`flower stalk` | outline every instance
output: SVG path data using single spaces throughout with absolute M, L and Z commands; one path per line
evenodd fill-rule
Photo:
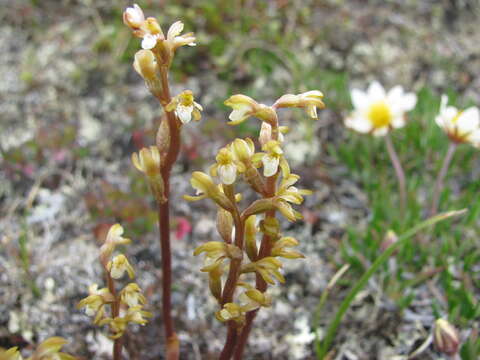
M 184 26 L 182 22 L 178 21 L 172 24 L 165 36 L 156 19 L 152 17 L 145 18 L 143 12 L 137 4 L 126 9 L 123 15 L 124 23 L 131 29 L 134 36 L 142 39 L 141 45 L 143 49 L 135 54 L 134 68 L 145 81 L 146 85 L 150 91 L 159 101 L 165 113 L 165 118 L 161 121 L 156 138 L 156 146 L 159 160 L 156 166 L 156 172 L 153 176 L 133 162 L 137 168 L 145 173 L 156 200 L 157 206 L 162 268 L 162 311 L 164 328 L 166 340 L 166 360 L 175 360 L 179 358 L 179 342 L 175 332 L 172 314 L 172 303 L 171 299 L 172 285 L 172 259 L 170 239 L 170 182 L 171 170 L 179 155 L 181 144 L 181 127 L 192 119 L 199 121 L 201 114 L 202 106 L 194 101 L 193 93 L 188 90 L 172 98 L 170 91 L 168 73 L 177 49 L 183 45 L 195 46 L 195 38 L 193 33 L 181 34 Z
M 437 213 L 440 196 L 444 186 L 444 181 L 454 154 L 457 147 L 457 144 L 453 142 L 450 142 L 448 149 L 443 161 L 441 169 L 437 177 L 435 184 L 434 189 L 430 211 L 430 216 L 434 216 Z
M 401 213 L 404 214 L 405 212 L 407 200 L 406 181 L 404 172 L 400 161 L 396 151 L 393 145 L 393 143 L 389 134 L 386 134 L 385 139 L 388 154 L 393 165 L 398 182 L 400 202 Z

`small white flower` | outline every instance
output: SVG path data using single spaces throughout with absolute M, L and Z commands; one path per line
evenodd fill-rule
M 405 113 L 413 109 L 417 100 L 415 93 L 405 93 L 401 86 L 396 86 L 387 93 L 383 87 L 377 82 L 373 82 L 366 92 L 356 89 L 352 89 L 351 94 L 352 103 L 354 107 L 354 111 L 345 121 L 345 125 L 350 128 L 361 133 L 371 133 L 376 136 L 384 136 L 393 128 L 402 128 L 405 124 Z
M 440 111 L 435 120 L 438 126 L 442 128 L 453 142 L 460 143 L 469 143 L 475 146 L 480 146 L 480 114 L 479 109 L 475 107 L 471 107 L 463 111 L 460 110 L 452 106 L 448 106 L 448 98 L 446 95 L 442 95 L 441 102 Z

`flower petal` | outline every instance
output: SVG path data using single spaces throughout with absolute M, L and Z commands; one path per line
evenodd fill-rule
M 148 50 L 153 49 L 156 45 L 157 41 L 157 37 L 153 35 L 149 34 L 146 34 L 143 38 L 141 45 L 142 48 L 146 50 Z
M 375 101 L 384 100 L 386 96 L 385 91 L 381 84 L 379 82 L 375 81 L 373 82 L 372 82 L 368 89 L 367 93 L 370 101 Z

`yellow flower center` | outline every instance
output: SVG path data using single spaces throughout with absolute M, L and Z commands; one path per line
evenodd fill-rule
M 390 124 L 392 116 L 389 106 L 383 101 L 379 101 L 371 105 L 368 114 L 368 116 L 374 127 L 375 128 L 379 128 L 387 126 Z
M 455 124 L 456 124 L 460 117 L 463 112 L 464 111 L 458 111 L 454 118 L 452 119 L 452 123 Z

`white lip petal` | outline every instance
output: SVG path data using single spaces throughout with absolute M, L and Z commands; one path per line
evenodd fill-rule
M 143 39 L 141 45 L 143 49 L 148 50 L 153 49 L 156 45 L 157 41 L 157 37 L 154 37 L 156 36 L 150 34 L 146 34 Z
M 167 38 L 168 40 L 172 40 L 181 33 L 184 27 L 184 24 L 180 21 L 178 21 L 173 24 L 170 27 L 167 33 Z
M 366 93 L 358 89 L 352 89 L 351 92 L 351 97 L 352 103 L 355 109 L 361 109 L 369 105 L 369 101 L 368 97 Z
M 384 89 L 380 83 L 376 81 L 375 81 L 373 82 L 372 82 L 368 89 L 367 93 L 369 98 L 370 98 L 370 101 L 377 101 L 385 99 L 386 95 Z
M 278 169 L 279 163 L 279 159 L 278 157 L 274 157 L 267 155 L 265 155 L 262 159 L 262 161 L 264 169 L 264 176 L 269 177 L 275 175 Z
M 457 121 L 456 124 L 458 128 L 461 133 L 466 133 L 474 131 L 479 128 L 480 124 L 480 117 L 478 108 L 474 107 L 471 107 L 462 112 Z
M 223 184 L 228 185 L 230 185 L 234 183 L 236 178 L 236 166 L 232 164 L 227 164 L 229 165 L 222 165 L 218 167 L 218 170 L 219 176 Z
M 189 123 L 191 120 L 193 108 L 193 106 L 188 106 L 178 105 L 176 109 L 176 111 L 177 115 L 183 124 Z
M 247 110 L 248 109 L 235 109 L 230 113 L 229 118 L 232 121 L 237 121 L 243 119 Z

